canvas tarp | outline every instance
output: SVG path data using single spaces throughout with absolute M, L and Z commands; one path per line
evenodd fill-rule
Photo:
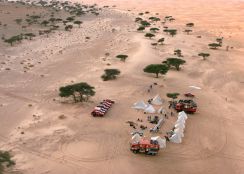
M 170 142 L 177 143 L 181 143 L 182 141 L 181 137 L 177 134 L 174 134 L 169 138 Z
M 158 136 L 154 137 L 151 137 L 151 140 L 156 141 L 159 143 L 160 148 L 166 148 L 166 139 L 164 138 L 162 138 Z
M 137 109 L 145 110 L 143 109 L 147 108 L 147 105 L 143 102 L 145 101 L 139 101 L 135 103 L 134 104 L 132 108 Z
M 144 112 L 149 113 L 155 113 L 156 112 L 155 108 L 151 105 L 149 105 L 147 106 L 149 107 L 145 108 Z
M 151 102 L 152 104 L 157 105 L 162 105 L 163 101 L 162 103 L 162 100 L 159 95 L 156 95 Z

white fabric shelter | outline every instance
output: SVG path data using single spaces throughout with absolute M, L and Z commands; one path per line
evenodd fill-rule
M 183 111 L 181 112 L 179 112 L 178 117 L 182 117 L 186 119 L 185 120 L 188 118 L 187 114 Z
M 137 109 L 145 110 L 143 109 L 147 108 L 147 106 L 144 101 L 139 101 L 135 103 L 134 104 L 132 108 Z
M 174 134 L 169 138 L 170 142 L 177 143 L 181 143 L 182 141 L 181 137 L 177 134 Z
M 162 103 L 162 100 L 159 95 L 156 95 L 151 102 L 152 104 L 157 105 L 162 105 L 163 101 Z
M 179 118 L 176 122 L 177 125 L 178 123 L 181 124 L 185 124 L 185 120 L 179 120 Z
M 183 123 L 176 123 L 175 126 L 175 128 L 178 128 L 184 130 L 185 126 L 185 124 Z
M 182 129 L 180 129 L 178 128 L 174 130 L 174 133 L 180 136 L 181 138 L 184 137 L 184 134 Z
M 146 107 L 144 111 L 144 112 L 148 113 L 152 113 L 151 114 L 156 112 L 155 108 L 151 105 L 148 105 L 147 109 Z
M 151 140 L 156 141 L 159 143 L 160 148 L 166 148 L 166 139 L 164 138 L 162 139 L 161 137 L 157 136 L 155 137 L 151 137 Z

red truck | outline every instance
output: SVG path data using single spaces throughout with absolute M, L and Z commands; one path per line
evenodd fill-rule
M 134 142 L 130 143 L 130 150 L 134 153 L 144 153 L 148 155 L 156 155 L 158 152 L 160 148 L 160 147 L 157 141 L 149 140 L 148 140 L 144 138 L 143 138 L 138 142 Z
M 179 112 L 184 111 L 187 113 L 195 113 L 197 110 L 197 104 L 192 100 L 180 100 L 178 101 L 173 103 L 173 108 L 174 106 L 175 110 Z

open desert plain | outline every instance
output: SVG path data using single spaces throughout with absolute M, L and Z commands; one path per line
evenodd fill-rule
M 244 2 L 236 0 L 100 0 L 48 1 L 11 1 L 0 0 L 0 173 L 25 174 L 164 174 L 244 174 L 244 139 L 243 135 L 244 119 Z M 166 147 L 160 149 L 156 155 L 146 155 L 142 153 L 133 153 L 130 149 L 133 131 L 143 132 L 142 139 L 158 136 L 166 142 Z M 197 105 L 197 112 L 187 115 L 180 138 L 176 141 L 170 137 L 175 134 L 178 113 L 173 107 L 169 108 L 169 101 L 176 102 L 181 99 L 193 100 Z M 115 102 L 102 117 L 93 117 L 91 113 L 106 98 Z M 155 125 L 148 122 L 148 116 L 163 118 L 163 123 L 157 131 L 149 132 Z M 149 106 L 148 100 L 156 97 L 162 104 Z M 104 72 L 112 69 L 115 75 L 105 80 Z M 146 103 L 145 110 L 136 107 L 138 100 Z M 186 93 L 195 94 L 193 98 L 185 97 Z M 180 67 L 174 66 L 178 62 Z

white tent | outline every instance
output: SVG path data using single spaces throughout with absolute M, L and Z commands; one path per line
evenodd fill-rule
M 185 124 L 183 123 L 176 123 L 175 126 L 175 128 L 178 128 L 184 130 L 185 126 Z
M 184 124 L 186 119 L 185 118 L 181 116 L 182 117 L 178 117 L 177 121 L 182 122 L 184 122 Z
M 178 117 L 182 117 L 186 119 L 185 120 L 188 118 L 187 114 L 183 111 L 181 112 L 179 112 Z
M 177 125 L 178 123 L 181 124 L 185 124 L 185 120 L 178 119 L 176 122 Z
M 137 109 L 145 110 L 143 109 L 147 108 L 147 105 L 143 102 L 145 101 L 140 101 L 135 103 L 134 103 L 132 108 Z
M 131 138 L 133 139 L 131 139 L 133 143 L 136 143 L 140 141 L 141 140 L 141 136 L 137 133 Z
M 157 114 L 162 114 L 160 113 L 165 114 L 166 113 L 164 109 L 162 108 L 164 107 L 160 107 L 157 112 L 159 113 Z
M 146 107 L 144 111 L 144 112 L 149 113 L 155 113 L 156 111 L 152 105 L 148 105 L 147 109 Z
M 157 136 L 155 137 L 151 137 L 151 140 L 156 141 L 159 143 L 160 148 L 166 148 L 166 139 L 164 138 L 163 140 L 161 137 Z
M 181 137 L 177 134 L 174 134 L 169 138 L 170 142 L 177 143 L 181 143 L 182 141 Z
M 184 137 L 184 134 L 182 129 L 178 128 L 174 130 L 174 133 L 180 136 L 180 137 Z
M 162 105 L 163 101 L 162 103 L 162 100 L 159 95 L 156 95 L 151 102 L 152 104 L 157 105 Z

